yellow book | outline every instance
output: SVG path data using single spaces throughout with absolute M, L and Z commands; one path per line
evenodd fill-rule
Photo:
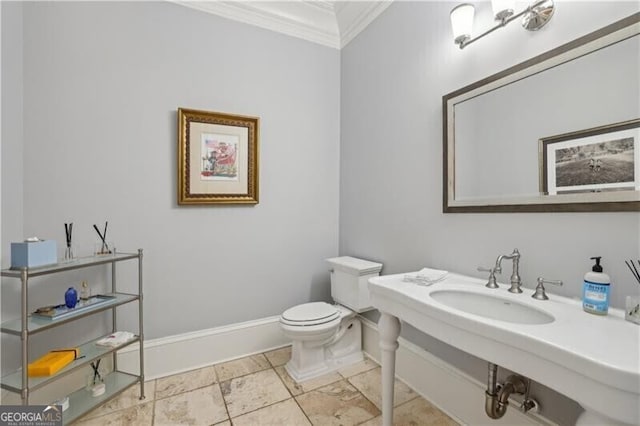
M 66 349 L 53 350 L 28 365 L 28 377 L 47 376 L 52 375 L 76 359 L 79 354 L 79 348 L 64 348 Z

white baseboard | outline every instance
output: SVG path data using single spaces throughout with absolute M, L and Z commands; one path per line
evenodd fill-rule
M 290 344 L 281 331 L 277 316 L 172 336 L 144 341 L 145 381 L 167 376 L 274 349 Z M 118 369 L 124 371 L 138 374 L 139 356 L 139 344 L 133 344 L 118 352 Z
M 498 420 L 489 419 L 484 410 L 485 404 L 485 384 L 472 377 L 407 340 L 399 337 L 399 346 L 396 356 L 396 377 L 459 423 L 466 425 L 503 425 L 507 426 L 534 425 L 554 425 L 556 424 L 536 413 L 523 413 L 511 405 L 504 417 Z M 378 363 L 380 359 L 378 328 L 376 324 L 366 319 L 361 317 L 363 325 L 363 351 Z

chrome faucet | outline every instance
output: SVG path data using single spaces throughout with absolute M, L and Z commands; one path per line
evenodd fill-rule
M 494 269 L 499 272 L 502 270 L 501 263 L 503 259 L 511 259 L 513 262 L 513 267 L 512 274 L 510 280 L 511 286 L 508 291 L 514 293 L 521 293 L 523 292 L 521 288 L 522 284 L 521 278 L 519 275 L 519 262 L 521 255 L 516 247 L 511 254 L 498 256 Z

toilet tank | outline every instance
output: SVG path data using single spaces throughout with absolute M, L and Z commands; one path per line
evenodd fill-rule
M 354 311 L 360 313 L 373 309 L 370 300 L 368 285 L 369 278 L 379 276 L 383 264 L 347 256 L 331 258 L 326 260 L 329 265 L 331 274 L 331 293 L 334 301 L 349 308 Z

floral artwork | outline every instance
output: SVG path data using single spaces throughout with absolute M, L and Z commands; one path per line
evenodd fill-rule
M 202 135 L 202 159 L 201 180 L 238 180 L 238 157 L 237 157 L 239 141 L 237 136 L 233 135 L 228 135 L 210 134 L 206 133 Z
M 177 176 L 178 190 L 178 205 L 199 205 L 236 204 L 253 205 L 258 204 L 259 185 L 258 137 L 260 118 L 256 117 L 216 112 L 178 108 L 178 171 Z

